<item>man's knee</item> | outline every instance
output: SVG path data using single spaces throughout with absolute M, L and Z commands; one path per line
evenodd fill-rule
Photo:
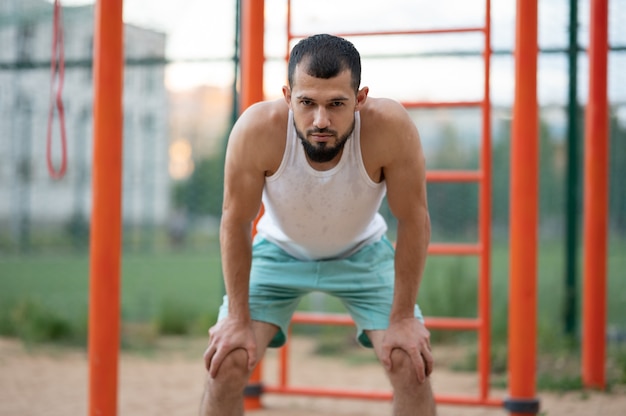
M 394 349 L 391 353 L 391 371 L 389 371 L 389 376 L 394 387 L 397 385 L 406 387 L 418 385 L 417 369 L 416 365 L 412 361 L 410 356 L 403 349 Z
M 419 382 L 417 374 L 418 369 L 412 361 L 410 356 L 404 350 L 398 349 L 394 349 L 391 354 L 392 368 L 388 374 L 395 392 L 407 391 L 421 400 L 430 400 L 432 397 L 432 389 L 430 383 L 430 378 L 427 376 L 424 382 Z
M 433 416 L 436 414 L 436 409 L 435 402 L 429 377 L 422 382 L 418 381 L 417 370 L 409 355 L 404 350 L 398 349 L 394 349 L 391 354 L 392 368 L 388 373 L 394 392 L 394 415 L 416 415 L 414 414 Z
M 237 349 L 230 352 L 223 360 L 215 377 L 208 377 L 209 384 L 219 383 L 220 384 L 225 384 L 234 387 L 234 385 L 241 385 L 241 388 L 245 387 L 247 381 L 250 373 L 248 369 L 248 354 L 246 350 L 242 349 Z
M 200 413 L 203 415 L 243 414 L 243 392 L 249 377 L 248 364 L 248 354 L 246 350 L 242 349 L 237 349 L 230 352 L 223 360 L 215 377 L 207 374 L 205 389 L 202 400 Z

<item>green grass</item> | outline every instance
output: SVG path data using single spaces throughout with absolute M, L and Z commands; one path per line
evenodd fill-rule
M 216 254 L 211 255 L 194 253 L 166 253 L 157 255 L 142 255 L 130 254 L 123 257 L 121 275 L 121 314 L 123 322 L 132 325 L 156 325 L 161 333 L 205 333 L 215 319 L 217 306 L 220 302 L 223 292 L 220 263 Z M 72 341 L 84 344 L 87 328 L 89 285 L 89 261 L 86 256 L 58 255 L 41 255 L 37 256 L 15 256 L 0 259 L 0 332 L 9 335 L 19 335 L 23 333 L 22 328 L 30 320 L 42 319 L 35 317 L 50 316 L 55 318 L 50 321 L 71 327 Z M 40 340 L 45 334 L 27 336 L 33 340 Z
M 123 346 L 144 346 L 153 344 L 160 334 L 192 334 L 203 335 L 214 322 L 223 291 L 218 250 L 214 247 L 205 254 L 196 252 L 168 252 L 156 254 L 124 254 L 122 261 L 122 280 L 121 309 Z M 86 344 L 89 279 L 89 261 L 87 255 L 51 254 L 34 254 L 27 256 L 12 255 L 0 257 L 0 334 L 18 337 L 32 343 L 50 341 L 60 343 Z M 476 317 L 478 261 L 475 257 L 430 256 L 419 295 L 420 306 L 427 316 Z M 561 244 L 541 241 L 538 252 L 538 342 L 540 352 L 551 354 L 555 361 L 567 354 L 577 354 L 578 343 L 565 343 L 562 334 L 563 261 L 564 251 Z M 506 363 L 509 251 L 505 244 L 492 247 L 492 318 L 493 350 L 498 352 L 498 362 Z M 626 268 L 626 243 L 611 241 L 608 262 L 608 326 L 622 335 L 626 332 L 626 280 L 623 273 Z M 467 347 L 470 358 L 476 338 L 474 333 L 433 331 L 434 342 L 460 342 Z M 323 309 L 334 312 L 345 311 L 337 300 L 322 296 L 307 296 L 301 304 L 301 309 Z M 298 326 L 295 332 L 313 334 L 327 344 L 319 348 L 333 350 L 342 346 L 333 345 L 333 329 Z M 615 376 L 618 383 L 626 380 L 624 344 L 609 349 L 609 359 L 619 371 Z M 575 373 L 561 380 L 542 379 L 542 383 L 549 386 L 552 382 L 576 385 Z M 341 333 L 342 342 L 349 342 L 350 336 Z M 582 281 L 582 266 L 578 278 Z

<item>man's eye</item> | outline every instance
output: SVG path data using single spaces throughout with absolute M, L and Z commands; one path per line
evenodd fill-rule
M 344 105 L 344 103 L 340 101 L 336 101 L 338 102 L 333 102 L 331 105 L 334 107 L 339 107 Z
M 311 105 L 313 103 L 309 100 L 302 100 L 301 103 L 302 105 L 307 106 Z

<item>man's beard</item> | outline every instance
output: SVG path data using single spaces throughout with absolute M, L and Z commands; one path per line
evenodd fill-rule
M 331 134 L 335 137 L 338 137 L 336 131 L 325 129 L 312 129 L 307 131 L 307 135 L 305 136 L 297 127 L 295 128 L 297 135 L 301 141 L 308 159 L 313 162 L 320 163 L 328 162 L 334 159 L 341 151 L 354 129 L 354 121 L 352 126 L 346 134 L 340 137 L 337 143 L 333 146 L 328 146 L 328 142 L 322 142 L 313 144 L 306 139 L 307 136 L 313 134 Z

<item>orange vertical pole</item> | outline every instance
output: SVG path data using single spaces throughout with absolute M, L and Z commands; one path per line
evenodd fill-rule
M 264 55 L 264 0 L 242 0 L 241 49 L 241 101 L 242 111 L 251 105 L 257 102 L 262 101 L 264 97 L 263 88 L 264 71 L 263 70 L 265 58 Z
M 491 114 L 490 91 L 491 25 L 491 0 L 485 0 L 486 9 L 485 18 L 483 59 L 484 63 L 484 81 L 482 111 L 481 169 L 483 174 L 480 184 L 480 199 L 479 238 L 482 249 L 479 268 L 480 277 L 479 284 L 479 313 L 481 325 L 479 336 L 480 351 L 478 359 L 478 365 L 480 377 L 480 398 L 486 399 L 489 392 L 490 358 L 491 295 L 490 290 L 491 240 L 491 207 L 492 189 L 491 184 L 492 180 L 491 159 Z
M 241 10 L 242 14 L 241 35 L 241 111 L 257 102 L 262 101 L 264 97 L 263 88 L 264 73 L 263 69 L 265 60 L 264 53 L 264 0 L 243 0 Z M 245 410 L 253 410 L 262 408 L 261 400 L 262 386 L 261 380 L 262 376 L 262 362 L 259 363 L 251 376 L 245 392 L 244 406 Z
M 281 387 L 287 387 L 289 382 L 289 350 L 290 352 L 289 341 L 280 349 L 279 356 L 279 364 L 280 362 L 279 369 L 280 369 L 279 374 L 279 380 L 278 385 Z M 289 329 L 289 338 L 292 335 L 291 326 Z
M 589 58 L 589 96 L 586 113 L 585 128 L 585 154 L 584 165 L 585 171 L 584 218 L 583 222 L 584 238 L 584 257 L 583 324 L 582 373 L 583 383 L 588 387 L 605 388 L 606 329 L 607 251 L 609 152 L 608 134 L 609 130 L 607 84 L 608 36 L 608 0 L 591 0 Z
M 117 415 L 118 354 L 120 339 L 120 268 L 121 244 L 122 139 L 123 124 L 122 109 L 123 67 L 123 43 L 122 0 L 98 0 L 95 9 L 94 48 L 94 112 L 93 193 L 90 244 L 89 334 L 88 339 L 89 369 L 89 415 Z
M 293 38 L 292 33 L 292 21 L 291 10 L 292 12 L 291 4 L 291 0 L 287 0 L 286 9 L 286 15 L 287 13 L 286 22 L 286 35 L 287 33 L 286 42 L 286 47 L 285 60 L 287 64 L 289 59 L 290 53 L 290 45 Z
M 537 37 L 538 9 L 537 0 L 517 0 L 515 63 L 515 95 L 513 111 L 511 146 L 510 257 L 509 312 L 509 397 L 505 402 L 505 407 L 516 415 L 529 415 L 538 413 L 538 401 L 535 397 L 536 366 L 537 274 L 538 186 L 538 117 L 537 94 L 537 64 L 538 46 Z

